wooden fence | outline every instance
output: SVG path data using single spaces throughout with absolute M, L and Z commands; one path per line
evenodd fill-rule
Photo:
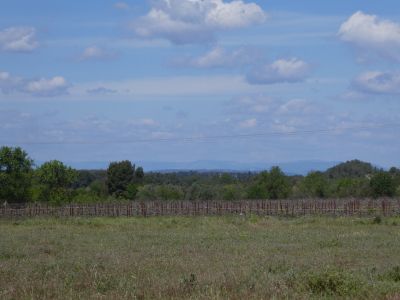
M 81 204 L 74 204 L 57 207 L 40 204 L 32 204 L 19 206 L 3 205 L 0 209 L 0 218 L 31 217 L 128 217 L 142 216 L 144 217 L 153 216 L 191 216 L 237 214 L 252 214 L 274 216 L 328 215 L 337 216 L 371 216 L 375 215 L 390 216 L 400 215 L 400 199 L 365 199 L 361 200 L 357 199 L 334 199 L 326 200 L 322 199 L 314 200 L 307 199 L 305 200 L 255 200 L 233 201 L 151 201 L 141 202 L 135 201 L 127 203 L 92 204 L 85 205 Z

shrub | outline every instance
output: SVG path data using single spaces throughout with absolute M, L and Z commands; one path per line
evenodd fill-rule
M 372 196 L 377 198 L 378 197 L 392 197 L 395 195 L 396 189 L 395 183 L 393 178 L 392 177 L 388 172 L 382 172 L 384 171 L 376 173 L 373 177 L 372 177 L 370 182 L 370 186 L 372 190 Z
M 79 188 L 74 191 L 72 201 L 74 203 L 93 203 L 101 201 L 101 198 L 94 193 L 94 192 L 89 189 L 91 188 Z
M 165 185 L 146 185 L 139 187 L 136 198 L 139 200 L 184 200 L 184 193 L 181 187 L 174 185 L 167 184 Z
M 222 189 L 222 199 L 225 200 L 238 200 L 242 198 L 241 187 L 238 185 L 232 184 L 228 184 L 230 185 L 224 185 Z
M 400 282 L 400 266 L 396 266 L 394 267 L 385 273 L 383 274 L 382 279 L 384 279 L 396 282 Z
M 302 192 L 305 196 L 310 197 L 324 198 L 328 196 L 328 189 L 329 185 L 327 180 L 323 173 L 319 172 L 310 172 L 303 180 L 301 183 L 301 187 L 300 188 Z
M 186 276 L 182 277 L 181 282 L 182 285 L 185 290 L 189 290 L 193 289 L 196 285 L 197 283 L 197 279 L 195 274 L 192 273 L 188 276 Z
M 136 198 L 138 191 L 138 185 L 134 183 L 130 183 L 127 187 L 127 189 L 123 195 L 125 199 L 132 200 L 136 199 Z
M 306 285 L 310 292 L 314 294 L 323 295 L 336 296 L 349 296 L 355 293 L 361 284 L 351 276 L 342 272 L 334 270 L 328 270 L 322 273 L 318 273 L 309 275 L 306 280 Z
M 381 216 L 378 216 L 374 217 L 374 218 L 372 222 L 374 224 L 381 224 L 382 223 L 382 219 Z
M 257 183 L 250 185 L 247 189 L 247 199 L 264 199 L 268 198 L 268 194 L 266 188 L 260 184 L 258 183 Z

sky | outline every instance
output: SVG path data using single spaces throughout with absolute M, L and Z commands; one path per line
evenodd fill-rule
M 365 160 L 384 167 L 400 166 L 400 12 L 400 2 L 393 0 L 300 1 L 286 0 L 244 1 L 212 0 L 162 0 L 136 1 L 90 0 L 85 1 L 23 0 L 2 0 L 0 4 L 0 145 L 21 146 L 37 162 L 55 159 L 69 162 L 113 161 L 127 159 L 136 162 L 232 161 L 246 163 L 265 163 L 315 160 L 328 161 Z

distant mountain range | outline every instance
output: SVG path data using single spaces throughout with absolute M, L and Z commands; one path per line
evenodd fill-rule
M 269 169 L 274 166 L 279 166 L 287 175 L 305 175 L 311 171 L 324 171 L 340 163 L 336 161 L 319 161 L 315 160 L 305 161 L 300 161 L 277 163 L 245 163 L 230 161 L 215 161 L 201 160 L 203 161 L 183 162 L 154 162 L 149 161 L 135 162 L 138 166 L 142 166 L 146 172 L 153 171 L 165 172 L 182 171 L 202 171 L 207 172 L 211 171 L 224 172 L 246 172 L 250 171 L 255 172 Z M 107 169 L 109 162 L 68 162 L 65 164 L 77 169 Z

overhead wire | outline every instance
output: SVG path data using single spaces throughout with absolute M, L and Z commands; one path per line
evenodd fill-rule
M 148 143 L 171 142 L 197 142 L 227 139 L 241 139 L 265 137 L 286 136 L 295 136 L 311 134 L 331 134 L 336 132 L 339 134 L 344 132 L 353 131 L 371 130 L 375 129 L 392 128 L 400 126 L 400 123 L 389 123 L 385 124 L 376 124 L 372 126 L 352 126 L 321 129 L 303 130 L 281 131 L 274 131 L 242 134 L 220 135 L 199 136 L 183 137 L 157 138 L 128 139 L 124 140 L 87 140 L 43 141 L 13 141 L 12 144 L 25 145 L 92 145 L 115 144 L 125 144 Z M 0 144 L 8 144 L 4 142 L 0 140 Z

